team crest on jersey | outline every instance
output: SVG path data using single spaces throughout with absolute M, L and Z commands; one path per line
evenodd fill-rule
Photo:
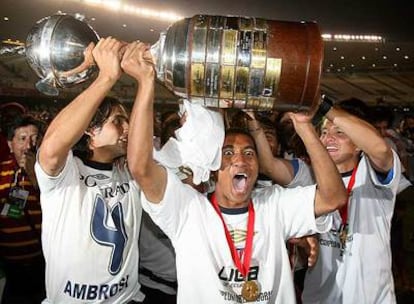
M 104 174 L 100 173 L 92 175 L 87 175 L 85 176 L 81 175 L 80 179 L 84 181 L 85 185 L 89 187 L 93 187 L 97 185 L 97 181 L 100 181 L 109 179 L 110 177 Z
M 234 230 L 230 230 L 229 232 L 232 238 L 234 243 L 236 244 L 238 243 L 245 242 L 247 234 L 247 231 L 244 229 L 232 229 Z
M 101 173 L 97 173 L 99 174 L 91 175 L 90 176 L 98 180 L 102 180 L 110 178 L 106 175 Z

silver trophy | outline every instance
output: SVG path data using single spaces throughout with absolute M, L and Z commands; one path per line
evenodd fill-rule
M 66 14 L 57 14 L 39 20 L 29 33 L 26 41 L 25 52 L 28 63 L 35 72 L 42 79 L 35 84 L 37 89 L 44 94 L 55 96 L 59 93 L 58 88 L 66 88 L 75 85 L 84 81 L 96 74 L 97 70 L 92 57 L 91 50 L 99 39 L 98 35 L 87 23 L 82 20 Z
M 248 17 L 197 15 L 173 23 L 165 32 L 161 33 L 159 40 L 150 48 L 155 60 L 158 80 L 177 96 L 208 107 L 229 108 L 245 108 L 262 110 L 312 108 L 319 98 L 319 88 L 323 56 L 323 44 L 318 25 L 313 22 L 299 22 L 279 21 Z M 35 85 L 42 92 L 49 95 L 58 95 L 58 87 L 65 88 L 84 81 L 95 74 L 96 68 L 85 55 L 92 42 L 98 41 L 98 35 L 88 24 L 69 15 L 55 15 L 40 20 L 32 30 L 27 39 L 26 54 L 30 65 L 42 80 Z

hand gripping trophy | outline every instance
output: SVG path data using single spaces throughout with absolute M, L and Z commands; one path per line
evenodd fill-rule
M 151 51 L 156 60 L 157 79 L 177 96 L 208 107 L 268 110 L 303 109 L 312 108 L 319 99 L 319 88 L 323 56 L 323 44 L 318 25 L 313 22 L 297 22 L 268 20 L 250 17 L 197 15 L 173 23 L 165 32 L 161 33 L 159 40 L 151 47 Z M 41 79 L 36 85 L 37 89 L 47 95 L 58 95 L 58 88 L 66 88 L 82 82 L 96 75 L 96 69 L 89 51 L 98 40 L 98 34 L 85 21 L 66 14 L 57 14 L 39 20 L 29 33 L 26 43 L 26 56 L 30 66 Z

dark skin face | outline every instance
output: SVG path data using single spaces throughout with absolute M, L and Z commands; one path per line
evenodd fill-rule
M 226 135 L 222 150 L 222 161 L 220 170 L 217 172 L 216 195 L 217 200 L 220 206 L 228 208 L 235 208 L 246 207 L 250 200 L 252 191 L 254 187 L 258 174 L 258 159 L 254 144 L 251 138 L 244 134 L 231 134 Z

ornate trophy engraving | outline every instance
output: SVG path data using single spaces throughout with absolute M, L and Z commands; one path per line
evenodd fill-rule
M 233 108 L 245 108 L 262 110 L 312 108 L 319 98 L 319 85 L 322 67 L 323 47 L 322 39 L 317 24 L 312 22 L 299 22 L 279 21 L 248 17 L 197 15 L 173 23 L 150 49 L 156 60 L 157 79 L 177 96 L 208 107 Z M 98 36 L 89 25 L 68 15 L 55 15 L 40 20 L 32 30 L 27 39 L 26 54 L 30 65 L 42 80 L 36 85 L 39 90 L 50 95 L 58 95 L 57 87 L 64 88 L 83 81 L 95 74 L 96 68 L 92 65 L 86 65 L 84 52 L 90 43 L 98 41 Z
M 322 65 L 323 49 L 322 39 L 317 24 L 310 22 L 298 22 L 276 21 L 245 17 L 197 15 L 191 18 L 184 19 L 173 24 L 164 35 L 164 44 L 157 61 L 158 78 L 172 91 L 177 95 L 208 107 L 233 108 L 245 108 L 265 110 L 280 109 L 311 108 L 317 100 Z

